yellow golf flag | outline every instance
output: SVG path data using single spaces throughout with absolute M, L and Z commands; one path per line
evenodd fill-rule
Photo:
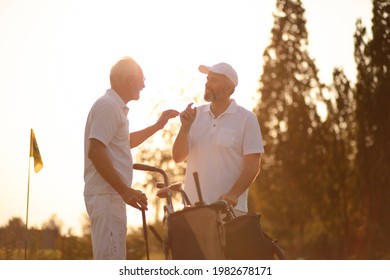
M 34 159 L 34 169 L 37 174 L 41 169 L 43 166 L 42 158 L 41 157 L 38 146 L 33 129 L 31 129 L 30 144 L 30 157 L 33 157 Z

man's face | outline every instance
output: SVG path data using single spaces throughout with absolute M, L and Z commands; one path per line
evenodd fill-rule
M 206 81 L 205 87 L 204 100 L 208 102 L 213 102 L 222 99 L 229 98 L 230 94 L 228 90 L 229 88 L 229 82 L 228 78 L 224 75 L 211 72 L 209 72 L 207 78 L 207 83 Z
M 144 84 L 145 79 L 141 68 L 139 68 L 139 70 L 137 74 L 131 75 L 129 77 L 129 85 L 128 83 L 129 91 L 129 99 L 132 100 L 138 100 L 140 97 L 140 92 L 145 86 L 145 82 Z

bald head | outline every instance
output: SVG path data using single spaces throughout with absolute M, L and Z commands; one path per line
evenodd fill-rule
M 145 86 L 144 81 L 144 77 L 143 72 L 141 68 L 133 58 L 129 57 L 124 57 L 112 66 L 110 74 L 110 79 L 111 87 L 122 99 L 126 103 L 132 100 L 138 100 L 140 97 L 140 92 Z
M 110 74 L 110 82 L 112 87 L 114 87 L 122 85 L 130 75 L 133 75 L 138 76 L 142 71 L 138 64 L 137 63 L 133 58 L 129 57 L 124 57 L 117 62 L 117 63 L 112 66 Z

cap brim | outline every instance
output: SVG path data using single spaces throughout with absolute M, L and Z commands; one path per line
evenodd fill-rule
M 203 65 L 200 65 L 198 68 L 198 70 L 202 73 L 207 74 L 211 71 L 210 70 L 211 67 Z

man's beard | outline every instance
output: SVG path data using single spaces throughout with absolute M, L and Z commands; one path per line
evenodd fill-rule
M 215 101 L 216 98 L 215 97 L 214 93 L 206 89 L 204 95 L 204 100 L 208 102 L 212 102 Z

